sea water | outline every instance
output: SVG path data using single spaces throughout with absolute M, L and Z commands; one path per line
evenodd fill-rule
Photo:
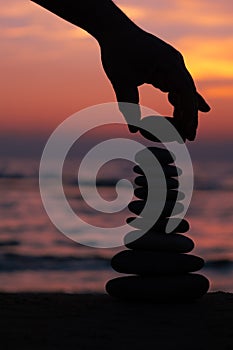
M 37 159 L 11 158 L 1 160 L 0 174 L 0 291 L 9 292 L 44 291 L 52 292 L 83 293 L 103 293 L 105 284 L 108 279 L 121 275 L 112 270 L 110 266 L 110 258 L 124 247 L 108 249 L 93 248 L 85 246 L 71 240 L 64 235 L 52 224 L 43 207 L 39 190 L 38 170 L 39 164 Z M 233 166 L 230 162 L 222 162 L 221 166 L 213 162 L 194 162 L 195 176 L 195 186 L 191 204 L 185 218 L 190 222 L 191 228 L 187 235 L 195 241 L 195 248 L 192 253 L 202 257 L 207 262 L 202 273 L 208 277 L 211 283 L 211 291 L 221 290 L 233 292 L 233 190 L 232 170 Z M 124 223 L 126 218 L 131 215 L 127 209 L 123 210 L 119 215 L 98 213 L 86 207 L 81 198 L 75 175 L 69 170 L 73 167 L 68 164 L 63 178 L 64 190 L 73 209 L 77 211 L 85 221 L 97 226 L 96 236 L 89 238 L 93 241 L 98 238 L 98 226 L 107 227 L 117 226 L 120 222 Z M 115 185 L 117 179 L 127 178 L 133 181 L 132 164 L 118 163 L 105 169 L 100 188 L 100 192 L 104 199 L 111 200 L 116 196 Z M 88 238 L 88 225 L 83 225 L 80 229 L 80 233 Z M 86 189 L 90 194 L 92 190 L 86 180 Z

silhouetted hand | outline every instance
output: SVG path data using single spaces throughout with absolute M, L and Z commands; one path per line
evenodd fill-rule
M 140 117 L 139 97 L 138 86 L 146 83 L 150 84 L 164 92 L 168 92 L 168 98 L 170 102 L 174 107 L 173 119 L 173 123 L 180 133 L 183 139 L 194 140 L 198 123 L 198 111 L 207 112 L 211 109 L 201 96 L 197 92 L 192 78 L 185 66 L 184 61 L 181 54 L 171 46 L 151 34 L 144 31 L 133 22 L 110 0 L 100 0 L 96 1 L 90 0 L 81 1 L 73 0 L 32 0 L 37 3 L 70 22 L 81 27 L 95 37 L 101 47 L 103 67 L 114 88 L 120 108 L 126 119 L 132 132 L 137 132 L 137 128 L 130 126 L 130 120 L 134 125 Z M 120 102 L 130 102 L 138 105 L 132 105 L 130 114 Z
M 118 102 L 127 102 L 139 104 L 139 99 L 138 86 L 146 83 L 150 84 L 164 92 L 168 92 L 168 100 L 174 107 L 174 123 L 184 140 L 194 140 L 196 135 L 196 131 L 198 124 L 198 110 L 204 112 L 208 112 L 210 108 L 201 95 L 197 92 L 192 78 L 186 67 L 182 56 L 178 51 L 168 44 L 153 35 L 136 27 L 126 33 L 121 32 L 117 38 L 104 40 L 100 43 L 102 56 L 102 62 L 104 69 L 114 88 Z M 132 126 L 128 126 L 131 132 L 136 132 L 138 129 Z M 139 109 L 135 118 L 140 118 L 140 111 Z M 127 121 L 127 114 L 125 116 Z

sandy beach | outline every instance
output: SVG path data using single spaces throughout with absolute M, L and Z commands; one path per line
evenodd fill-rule
M 113 299 L 107 295 L 91 295 L 35 293 L 17 294 L 0 293 L 0 300 L 1 318 L 0 325 L 1 349 L 74 349 L 190 349 L 233 349 L 233 294 L 220 292 L 216 293 L 210 293 L 201 299 L 191 304 L 145 304 L 127 303 Z

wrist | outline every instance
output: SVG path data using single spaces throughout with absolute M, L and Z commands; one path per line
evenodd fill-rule
M 82 24 L 82 28 L 88 32 L 98 41 L 100 45 L 106 41 L 110 41 L 119 40 L 119 38 L 125 38 L 125 36 L 129 36 L 137 30 L 139 30 L 139 27 L 127 17 L 125 13 L 119 8 L 115 5 L 113 1 L 109 0 L 101 0 L 103 1 L 98 1 L 94 5 L 89 7 L 89 13 L 86 13 L 86 19 L 90 18 L 90 20 Z

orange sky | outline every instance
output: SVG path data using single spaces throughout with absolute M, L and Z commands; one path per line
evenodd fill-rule
M 111 86 L 103 71 L 100 60 L 98 43 L 93 38 L 83 31 L 57 17 L 28 0 L 0 0 L 1 11 L 0 16 L 1 64 L 1 81 L 0 86 L 1 102 L 0 107 L 1 131 L 5 134 L 17 131 L 21 133 L 51 131 L 68 116 L 85 107 L 104 102 L 115 101 L 115 96 Z M 165 0 L 161 1 L 147 0 L 143 1 L 135 0 L 118 0 L 114 2 L 121 7 L 137 24 L 168 42 L 181 51 L 198 88 L 212 107 L 212 111 L 207 115 L 201 116 L 199 138 L 215 138 L 217 134 L 220 139 L 231 139 L 233 135 L 232 101 L 233 93 L 233 41 L 232 18 L 233 4 L 231 0 Z M 166 100 L 166 95 L 147 85 L 140 88 L 141 104 L 151 107 L 163 114 L 171 114 L 171 108 Z

